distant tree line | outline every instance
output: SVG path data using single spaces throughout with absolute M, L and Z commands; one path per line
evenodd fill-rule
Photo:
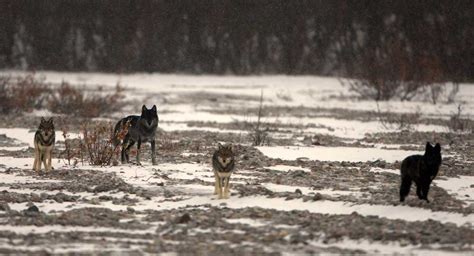
M 38 69 L 76 71 L 134 72 L 138 71 L 228 74 L 299 74 L 340 75 L 354 77 L 367 75 L 367 66 L 373 72 L 384 72 L 408 79 L 431 76 L 440 79 L 473 80 L 473 58 L 474 50 L 473 19 L 474 1 L 443 0 L 439 1 L 409 1 L 277 0 L 138 0 L 134 1 L 108 0 L 95 1 L 89 0 L 62 1 L 56 0 L 0 0 L 0 68 Z

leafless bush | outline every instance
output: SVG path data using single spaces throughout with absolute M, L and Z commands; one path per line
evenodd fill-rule
M 84 145 L 81 139 L 71 139 L 68 127 L 64 124 L 62 127 L 62 135 L 64 139 L 65 148 L 60 154 L 59 158 L 61 158 L 64 160 L 65 164 L 72 166 L 77 166 L 80 161 L 83 165 L 84 163 L 84 150 L 85 152 Z
M 168 135 L 164 133 L 160 135 L 160 138 L 158 142 L 158 150 L 161 152 L 171 152 L 175 151 L 179 149 L 179 143 L 177 142 L 173 142 L 172 138 Z
M 457 83 L 453 83 L 453 84 L 450 91 L 448 93 L 447 98 L 447 102 L 449 103 L 453 103 L 455 101 L 455 97 L 459 91 L 459 84 Z
M 421 116 L 421 115 L 418 111 L 414 113 L 406 113 L 396 114 L 391 112 L 385 111 L 387 112 L 382 112 L 379 107 L 379 105 L 377 102 L 377 114 L 379 122 L 380 122 L 385 129 L 407 130 L 411 129 L 413 125 L 417 123 Z
M 120 101 L 123 97 L 122 92 L 123 90 L 118 83 L 114 93 L 106 95 L 96 94 L 87 94 L 83 91 L 72 86 L 63 81 L 59 88 L 52 96 L 49 102 L 49 106 L 51 110 L 57 113 L 75 115 L 73 116 L 90 117 L 97 117 L 102 114 L 117 111 L 123 106 Z
M 13 78 L 9 76 L 0 76 L 0 113 L 5 114 L 20 112 L 30 112 L 35 109 L 48 108 L 51 112 L 83 117 L 97 117 L 102 114 L 117 111 L 122 107 L 123 89 L 118 83 L 114 92 L 110 94 L 104 94 L 99 87 L 99 93 L 91 93 L 87 94 L 84 90 L 79 89 L 70 85 L 66 82 L 62 82 L 58 89 L 54 89 L 41 78 L 37 78 L 33 73 L 27 75 Z
M 388 40 L 382 42 L 378 45 L 367 44 L 356 50 L 361 52 L 357 56 L 358 61 L 357 65 L 350 66 L 351 71 L 354 75 L 354 79 L 344 79 L 340 80 L 343 85 L 348 85 L 350 90 L 354 92 L 363 98 L 379 101 L 386 101 L 395 98 L 405 101 L 409 101 L 420 95 L 424 94 L 429 91 L 430 101 L 436 104 L 442 93 L 446 84 L 443 77 L 444 73 L 443 66 L 438 56 L 425 54 L 415 55 L 410 51 L 406 49 L 406 45 L 401 44 L 399 40 Z
M 471 130 L 472 132 L 472 123 L 473 122 L 468 119 L 464 118 L 462 118 L 462 106 L 463 105 L 459 104 L 457 109 L 457 113 L 453 113 L 453 115 L 451 115 L 450 120 L 448 124 L 449 129 L 456 132 L 463 131 L 467 131 Z
M 96 124 L 83 124 L 81 130 L 82 135 L 81 148 L 83 148 L 88 158 L 89 163 L 92 165 L 106 166 L 112 164 L 113 157 L 118 153 L 120 149 L 119 144 L 115 145 L 114 141 L 116 141 L 116 139 L 123 140 L 123 138 L 127 132 L 127 129 L 123 129 L 118 135 L 114 133 L 113 125 L 110 123 L 100 123 Z
M 263 127 L 264 125 L 262 121 L 263 113 L 263 91 L 261 91 L 261 94 L 259 103 L 259 107 L 257 115 L 257 122 L 254 124 L 252 124 L 252 128 L 249 134 L 252 140 L 253 145 L 255 146 L 259 146 L 263 145 L 268 144 L 269 136 L 269 128 L 268 126 L 264 128 Z
M 14 78 L 7 76 L 0 76 L 0 113 L 6 114 L 14 112 L 21 112 L 23 111 L 30 112 L 35 109 L 39 109 L 43 107 L 43 104 L 48 95 L 49 89 L 46 83 L 45 84 L 43 79 L 38 79 L 32 74 L 26 75 L 28 76 Z

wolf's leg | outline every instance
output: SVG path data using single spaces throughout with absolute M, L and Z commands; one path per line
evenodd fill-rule
M 47 149 L 43 149 L 43 151 L 39 154 L 41 154 L 41 158 L 45 171 L 47 171 Z M 41 166 L 40 164 L 40 168 L 41 170 Z
M 223 186 L 223 178 L 219 177 L 218 188 L 218 199 L 222 199 L 223 197 L 222 184 Z
M 229 188 L 230 176 L 226 178 L 225 181 L 224 194 L 224 198 L 227 198 L 225 199 L 229 198 Z
M 51 148 L 50 150 L 49 148 L 45 150 L 45 171 L 48 172 L 52 169 L 50 169 L 51 167 Z
M 420 182 L 415 182 L 416 186 L 416 193 L 419 199 L 423 199 L 422 183 Z
M 428 202 L 429 202 L 428 197 L 428 195 L 430 187 L 430 182 L 428 181 L 426 181 L 421 183 L 422 187 L 421 186 L 423 196 L 419 199 L 424 199 Z
M 137 152 L 136 157 L 137 165 L 141 165 L 140 157 L 141 145 L 141 139 L 138 139 L 137 144 Z
M 48 164 L 49 170 L 50 172 L 53 168 L 52 167 L 52 155 L 53 147 L 51 147 L 48 152 Z
M 33 170 L 36 170 L 34 171 L 39 172 L 38 162 L 39 163 L 40 163 L 39 156 L 39 151 L 37 146 L 35 146 L 34 153 L 35 161 L 34 159 Z
M 217 195 L 218 193 L 219 182 L 219 178 L 216 172 L 214 172 L 215 178 L 215 187 L 214 194 Z
M 155 145 L 155 138 L 152 138 L 151 143 L 150 141 L 151 145 L 151 153 L 152 161 L 152 165 L 156 165 L 157 164 L 156 161 Z
M 400 202 L 403 202 L 405 198 L 409 193 L 412 182 L 411 178 L 409 176 L 405 176 L 401 178 L 400 195 Z

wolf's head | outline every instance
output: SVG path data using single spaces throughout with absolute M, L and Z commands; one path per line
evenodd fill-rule
M 223 167 L 227 167 L 228 165 L 234 161 L 234 153 L 232 149 L 232 144 L 225 145 L 219 144 L 218 143 L 217 159 L 219 162 Z
M 48 138 L 54 134 L 54 127 L 53 118 L 51 118 L 47 120 L 43 117 L 42 116 L 41 120 L 38 131 L 39 130 L 43 138 Z
M 156 105 L 152 105 L 154 106 L 150 109 L 147 109 L 146 105 L 143 105 L 142 108 L 141 119 L 146 121 L 146 125 L 150 126 L 148 127 L 156 126 L 158 122 L 158 118 Z
M 440 165 L 442 160 L 441 153 L 441 148 L 439 143 L 437 143 L 434 147 L 428 142 L 427 142 L 424 156 L 425 162 L 430 168 L 436 168 Z

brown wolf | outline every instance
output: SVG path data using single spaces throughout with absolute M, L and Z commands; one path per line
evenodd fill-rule
M 50 171 L 52 168 L 52 151 L 54 147 L 55 141 L 55 130 L 53 120 L 51 117 L 48 121 L 41 117 L 41 121 L 39 127 L 34 136 L 35 158 L 33 168 L 36 172 L 40 172 L 41 167 L 42 162 L 46 171 Z
M 230 177 L 233 171 L 235 166 L 234 157 L 234 153 L 232 149 L 232 145 L 231 144 L 224 146 L 219 143 L 218 148 L 213 155 L 212 160 L 212 165 L 214 170 L 215 180 L 215 189 L 214 194 L 217 194 L 219 199 L 225 198 L 229 198 L 229 185 Z

